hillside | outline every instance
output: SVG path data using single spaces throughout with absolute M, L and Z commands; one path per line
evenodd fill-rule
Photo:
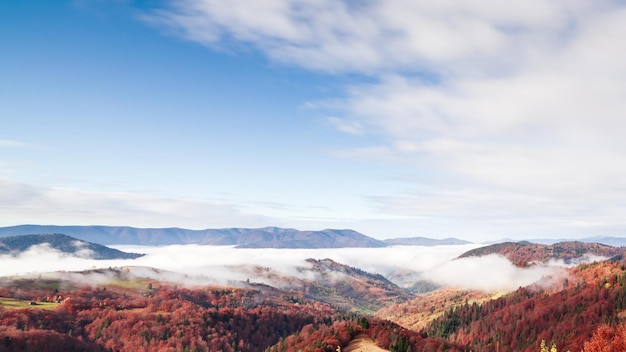
M 312 271 L 319 274 L 316 279 L 306 283 L 304 289 L 306 294 L 310 295 L 312 298 L 343 307 L 349 307 L 369 314 L 387 305 L 405 302 L 413 297 L 409 292 L 399 287 L 381 275 L 369 273 L 359 269 L 338 263 L 330 259 L 316 260 L 310 259 L 306 261 L 313 265 Z
M 600 236 L 596 236 L 592 237 L 588 237 L 571 239 L 559 238 L 561 239 L 529 239 L 528 241 L 533 243 L 546 244 L 552 244 L 560 242 L 569 242 L 574 241 L 592 243 L 598 243 L 611 246 L 618 247 L 626 246 L 626 237 Z
M 440 290 L 409 300 L 381 300 L 385 307 L 374 316 L 360 314 L 363 309 L 357 309 L 363 300 L 358 293 L 393 291 L 393 285 L 382 277 L 326 259 L 310 261 L 300 269 L 301 278 L 282 276 L 266 268 L 254 268 L 263 271 L 278 284 L 292 283 L 294 288 L 285 286 L 278 288 L 265 284 L 249 282 L 240 287 L 209 285 L 189 287 L 156 279 L 149 273 L 170 275 L 151 268 L 131 267 L 87 270 L 82 272 L 65 272 L 25 278 L 0 278 L 0 333 L 4 338 L 0 345 L 2 351 L 44 350 L 51 351 L 153 350 L 278 351 L 337 351 L 337 347 L 377 349 L 372 343 L 384 350 L 397 351 L 505 351 L 536 352 L 542 339 L 557 345 L 559 351 L 579 351 L 591 341 L 600 346 L 612 337 L 610 331 L 626 331 L 620 323 L 626 315 L 626 262 L 605 261 L 568 268 L 569 276 L 549 286 L 535 285 L 496 295 L 470 291 Z M 307 287 L 306 283 L 319 283 L 327 288 Z M 107 277 L 107 281 L 94 282 L 93 277 Z M 342 299 L 343 306 L 332 298 Z
M 297 268 L 297 272 L 292 275 L 281 274 L 269 268 L 257 266 L 256 267 L 240 266 L 236 270 L 249 274 L 251 282 L 262 281 L 272 286 L 301 292 L 305 297 L 329 304 L 344 311 L 356 311 L 369 314 L 390 304 L 402 303 L 413 298 L 412 294 L 396 285 L 381 275 L 369 273 L 360 269 L 341 264 L 329 259 L 318 260 L 314 259 L 305 260 L 309 266 L 301 266 Z
M 546 340 L 549 344 L 555 343 L 559 351 L 581 351 L 586 340 L 591 339 L 592 333 L 606 324 L 614 326 L 623 321 L 626 304 L 626 273 L 624 263 L 606 261 L 590 264 L 582 264 L 577 267 L 569 269 L 570 276 L 562 281 L 560 286 L 548 288 L 533 286 L 522 288 L 496 299 L 480 304 L 470 301 L 451 308 L 423 330 L 423 334 L 433 337 L 445 338 L 452 342 L 465 346 L 468 350 L 481 351 L 491 351 L 500 346 L 501 350 L 528 352 L 537 351 L 537 341 Z M 610 349 L 597 349 L 605 352 Z
M 602 261 L 589 264 L 581 264 L 567 269 L 568 276 L 548 286 L 543 282 L 510 292 L 490 293 L 460 290 L 442 289 L 427 293 L 403 304 L 386 306 L 375 314 L 379 318 L 389 320 L 411 330 L 420 332 L 422 336 L 442 338 L 469 351 L 509 351 L 532 352 L 539 351 L 539 341 L 544 340 L 550 345 L 555 343 L 559 351 L 581 351 L 594 332 L 605 329 L 607 324 L 614 330 L 626 317 L 626 263 L 617 261 Z M 620 351 L 624 349 L 594 349 L 586 351 Z
M 0 346 L 1 351 L 45 350 L 50 352 L 75 350 L 86 351 L 195 351 L 332 351 L 358 343 L 365 338 L 370 346 L 375 345 L 387 350 L 406 351 L 438 350 L 445 347 L 449 351 L 462 351 L 459 347 L 440 339 L 427 338 L 386 321 L 354 313 L 347 313 L 304 296 L 298 292 L 257 285 L 249 288 L 240 288 L 224 286 L 179 287 L 167 282 L 150 280 L 132 275 L 124 269 L 101 269 L 67 274 L 72 280 L 68 282 L 62 277 L 55 279 L 0 279 L 0 330 L 3 339 Z M 110 277 L 113 281 L 95 286 L 79 286 L 77 282 L 86 282 L 94 273 Z M 3 304 L 11 299 L 28 302 L 23 308 L 13 308 Z M 57 305 L 51 310 L 47 304 Z M 84 280 L 75 280 L 83 274 Z
M 63 233 L 86 241 L 108 245 L 116 244 L 149 245 L 197 244 L 210 245 L 228 245 L 249 248 L 331 248 L 354 247 L 382 247 L 387 246 L 384 242 L 374 239 L 352 230 L 337 230 L 329 229 L 318 231 L 303 231 L 292 229 L 269 227 L 256 229 L 236 228 L 195 230 L 176 228 L 145 228 L 102 226 L 68 226 L 18 225 L 20 226 L 4 227 L 0 228 L 0 237 L 39 233 Z
M 66 235 L 60 234 L 45 234 L 43 235 L 29 235 L 15 236 L 0 238 L 0 255 L 5 254 L 16 256 L 34 246 L 41 245 L 46 245 L 63 253 L 69 254 L 74 256 L 100 260 L 109 259 L 134 259 L 143 256 L 143 254 L 125 252 L 94 243 L 82 241 Z
M 466 302 L 486 303 L 498 295 L 497 294 L 478 291 L 474 291 L 455 289 L 441 288 L 418 295 L 411 300 L 401 304 L 388 305 L 373 314 L 377 317 L 389 320 L 408 329 L 416 331 L 420 331 L 427 327 L 434 320 L 440 317 L 452 308 L 462 305 Z
M 459 258 L 478 257 L 493 254 L 499 254 L 505 256 L 514 264 L 521 267 L 524 267 L 536 262 L 546 263 L 550 260 L 563 260 L 566 264 L 573 263 L 579 259 L 590 255 L 607 258 L 615 257 L 624 253 L 625 248 L 620 247 L 618 248 L 606 245 L 596 243 L 574 242 L 562 242 L 550 245 L 538 244 L 522 241 L 524 242 L 506 242 L 473 249 L 459 256 Z

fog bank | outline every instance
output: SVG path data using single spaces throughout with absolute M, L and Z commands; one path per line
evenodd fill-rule
M 418 246 L 399 246 L 380 248 L 287 249 L 251 249 L 226 246 L 178 245 L 157 247 L 120 245 L 111 247 L 128 252 L 146 253 L 145 256 L 132 260 L 94 260 L 83 257 L 79 258 L 64 254 L 47 246 L 34 246 L 18 256 L 5 255 L 0 257 L 3 264 L 0 268 L 0 276 L 24 275 L 58 271 L 79 271 L 97 268 L 120 267 L 141 267 L 154 268 L 174 273 L 164 273 L 160 271 L 133 269 L 138 275 L 185 284 L 225 284 L 247 280 L 270 283 L 260 276 L 255 277 L 251 268 L 257 266 L 270 269 L 279 274 L 313 280 L 311 272 L 297 269 L 311 267 L 305 260 L 309 258 L 320 259 L 329 258 L 337 262 L 389 277 L 398 272 L 407 272 L 443 286 L 459 288 L 485 290 L 513 290 L 521 286 L 526 286 L 544 278 L 560 278 L 565 275 L 564 264 L 557 261 L 528 268 L 515 267 L 504 256 L 490 255 L 478 258 L 454 259 L 463 253 L 480 245 L 472 244 L 467 245 L 426 247 Z

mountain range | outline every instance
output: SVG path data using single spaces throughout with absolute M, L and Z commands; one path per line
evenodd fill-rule
M 180 228 L 139 228 L 124 226 L 68 226 L 46 225 L 16 225 L 18 226 L 0 227 L 0 237 L 14 236 L 30 234 L 41 234 L 60 233 L 75 237 L 82 240 L 107 245 L 139 245 L 154 246 L 184 244 L 223 245 L 235 246 L 242 248 L 345 248 L 349 247 L 362 248 L 383 247 L 399 245 L 418 246 L 459 245 L 468 244 L 472 242 L 451 237 L 440 239 L 421 237 L 396 238 L 381 240 L 370 237 L 350 229 L 328 229 L 317 231 L 305 231 L 289 228 L 272 227 L 256 228 L 231 228 L 195 230 Z M 573 239 L 533 239 L 528 242 L 543 244 L 550 244 L 575 241 L 590 243 L 599 243 L 616 247 L 626 246 L 626 238 L 599 236 Z M 514 242 L 506 239 L 490 243 Z
M 319 231 L 303 231 L 289 228 L 269 227 L 253 229 L 245 228 L 232 228 L 196 230 L 177 228 L 138 228 L 123 226 L 66 226 L 44 225 L 19 225 L 8 227 L 0 227 L 0 237 L 30 234 L 61 233 L 86 241 L 108 245 L 147 245 L 152 246 L 182 244 L 222 245 L 236 246 L 242 248 L 311 248 L 384 247 L 394 245 L 436 245 L 470 243 L 452 238 L 442 240 L 430 239 L 421 237 L 411 238 L 391 239 L 383 241 L 369 237 L 356 231 L 347 229 L 342 230 L 332 229 L 327 229 Z

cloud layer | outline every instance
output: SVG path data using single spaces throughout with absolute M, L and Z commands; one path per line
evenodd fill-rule
M 424 278 L 446 287 L 450 287 L 489 291 L 510 291 L 536 283 L 543 284 L 556 283 L 568 276 L 561 263 L 551 263 L 551 265 L 538 265 L 527 268 L 519 268 L 514 265 L 504 256 L 493 254 L 482 257 L 464 258 L 448 262 L 424 273 Z
M 494 255 L 477 258 L 453 259 L 477 245 L 425 247 L 401 246 L 385 248 L 301 249 L 239 249 L 231 247 L 188 245 L 177 245 L 160 247 L 122 246 L 116 247 L 124 251 L 146 253 L 144 257 L 133 260 L 94 260 L 69 256 L 47 246 L 35 246 L 16 257 L 8 255 L 0 257 L 4 264 L 0 270 L 0 276 L 37 274 L 58 271 L 78 271 L 97 268 L 133 266 L 131 270 L 135 275 L 190 285 L 215 283 L 220 284 L 231 284 L 249 279 L 254 282 L 265 282 L 273 286 L 277 283 L 262 277 L 258 277 L 246 267 L 259 266 L 287 276 L 314 279 L 311 272 L 302 272 L 297 268 L 310 266 L 304 261 L 309 258 L 319 259 L 330 258 L 337 262 L 389 277 L 398 272 L 414 273 L 413 277 L 429 280 L 446 287 L 491 291 L 512 290 L 548 278 L 559 279 L 565 276 L 562 263 L 555 262 L 530 268 L 520 268 L 513 266 L 505 257 Z M 90 284 L 102 283 L 107 277 L 96 277 Z M 80 276 L 76 276 L 76 280 L 85 281 Z M 156 271 L 149 268 L 161 269 Z

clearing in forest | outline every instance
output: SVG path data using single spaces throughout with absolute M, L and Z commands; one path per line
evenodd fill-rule
M 384 349 L 376 345 L 372 339 L 368 335 L 362 334 L 355 337 L 343 351 L 346 352 L 389 352 L 389 350 Z

